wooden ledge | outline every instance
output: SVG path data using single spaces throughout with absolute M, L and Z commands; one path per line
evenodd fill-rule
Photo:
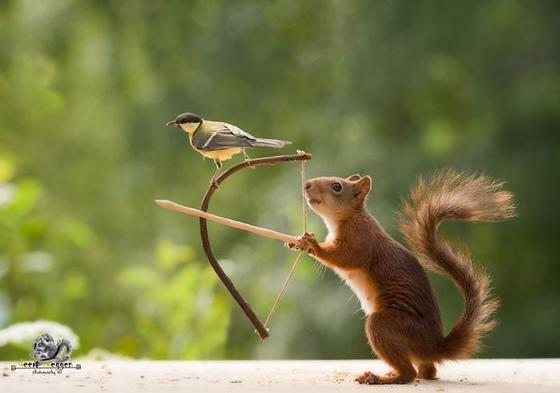
M 560 359 L 494 360 L 473 360 L 444 363 L 439 369 L 440 379 L 435 381 L 420 381 L 412 385 L 402 386 L 361 386 L 352 381 L 356 374 L 368 370 L 379 372 L 387 371 L 385 365 L 377 360 L 288 361 L 82 361 L 78 358 L 72 362 L 81 364 L 81 370 L 65 369 L 61 375 L 34 375 L 28 370 L 10 370 L 10 362 L 0 362 L 0 387 L 2 392 L 40 392 L 44 393 L 65 391 L 80 392 L 194 392 L 314 392 L 318 393 L 333 392 L 399 392 L 403 391 L 426 392 L 487 392 L 523 393 L 560 392 Z

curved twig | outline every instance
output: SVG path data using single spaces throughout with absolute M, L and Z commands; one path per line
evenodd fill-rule
M 206 219 L 200 217 L 200 232 L 203 248 L 212 267 L 224 285 L 242 309 L 247 317 L 251 322 L 260 336 L 263 340 L 269 337 L 269 333 L 249 304 L 239 292 L 229 277 L 223 270 L 213 253 L 208 236 L 207 223 Z M 260 165 L 273 165 L 277 163 L 310 160 L 312 155 L 302 152 L 298 154 L 274 156 L 252 159 L 231 167 L 210 184 L 205 194 L 201 204 L 200 210 L 206 212 L 209 206 L 210 200 L 218 186 L 225 181 L 229 177 L 243 169 Z

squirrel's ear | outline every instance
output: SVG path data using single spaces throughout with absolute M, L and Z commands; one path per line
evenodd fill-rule
M 359 174 L 356 174 L 352 175 L 346 178 L 346 180 L 351 181 L 353 182 L 358 180 L 362 178 L 361 177 Z
M 369 193 L 372 187 L 372 180 L 370 176 L 366 176 L 362 177 L 354 183 L 354 194 L 356 197 L 360 197 L 362 200 Z

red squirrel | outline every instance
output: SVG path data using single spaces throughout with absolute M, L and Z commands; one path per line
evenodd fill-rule
M 368 176 L 353 175 L 347 178 L 321 177 L 306 181 L 305 191 L 308 204 L 323 220 L 328 230 L 328 235 L 323 243 L 317 241 L 315 235 L 306 233 L 288 246 L 305 251 L 337 273 L 355 292 L 366 315 L 365 329 L 371 350 L 395 370 L 382 377 L 367 371 L 355 379 L 362 384 L 409 384 L 417 378 L 436 379 L 436 365 L 442 361 L 468 358 L 480 349 L 481 338 L 495 326 L 492 316 L 499 302 L 490 295 L 490 280 L 488 275 L 474 265 L 467 254 L 455 252 L 437 231 L 442 220 L 497 221 L 514 217 L 515 211 L 512 194 L 503 188 L 503 184 L 482 176 L 469 176 L 451 171 L 437 172 L 427 181 L 421 179 L 411 194 L 410 201 L 405 203 L 400 214 L 400 229 L 413 253 L 391 237 L 368 211 L 365 203 L 372 186 L 372 179 Z M 465 297 L 465 310 L 451 331 L 445 336 L 438 302 L 423 267 L 451 278 Z

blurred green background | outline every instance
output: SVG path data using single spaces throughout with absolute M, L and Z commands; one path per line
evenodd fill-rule
M 455 241 L 464 241 L 494 278 L 495 292 L 502 300 L 498 327 L 487 339 L 483 357 L 547 357 L 559 355 L 560 294 L 558 257 L 560 182 L 560 23 L 559 1 L 486 1 L 464 2 L 428 1 L 140 1 L 4 0 L 0 2 L 0 329 L 21 321 L 52 320 L 68 326 L 80 337 L 79 355 L 96 348 L 128 356 L 159 359 L 284 358 L 370 358 L 358 302 L 333 273 L 319 268 L 308 256 L 301 263 L 272 322 L 271 339 L 262 344 L 210 268 L 201 250 L 197 220 L 158 208 L 152 200 L 164 198 L 197 207 L 215 166 L 187 147 L 186 135 L 163 125 L 180 112 L 191 111 L 210 119 L 227 121 L 259 136 L 293 140 L 285 154 L 302 148 L 314 155 L 307 168 L 307 176 L 369 174 L 375 179 L 368 207 L 399 240 L 395 212 L 418 176 L 445 167 L 484 173 L 505 180 L 518 199 L 519 219 L 501 224 L 445 224 L 445 233 Z M 298 163 L 245 171 L 227 182 L 212 200 L 212 212 L 293 234 L 301 233 Z M 278 242 L 210 224 L 213 247 L 229 274 L 261 317 L 265 316 L 296 254 Z M 448 329 L 462 310 L 462 298 L 450 282 L 432 275 Z M 7 344 L 0 348 L 0 359 L 28 357 L 30 342 L 22 346 Z M 310 229 L 322 235 L 325 231 L 319 219 L 310 213 Z M 278 151 L 261 149 L 252 156 L 272 154 Z

